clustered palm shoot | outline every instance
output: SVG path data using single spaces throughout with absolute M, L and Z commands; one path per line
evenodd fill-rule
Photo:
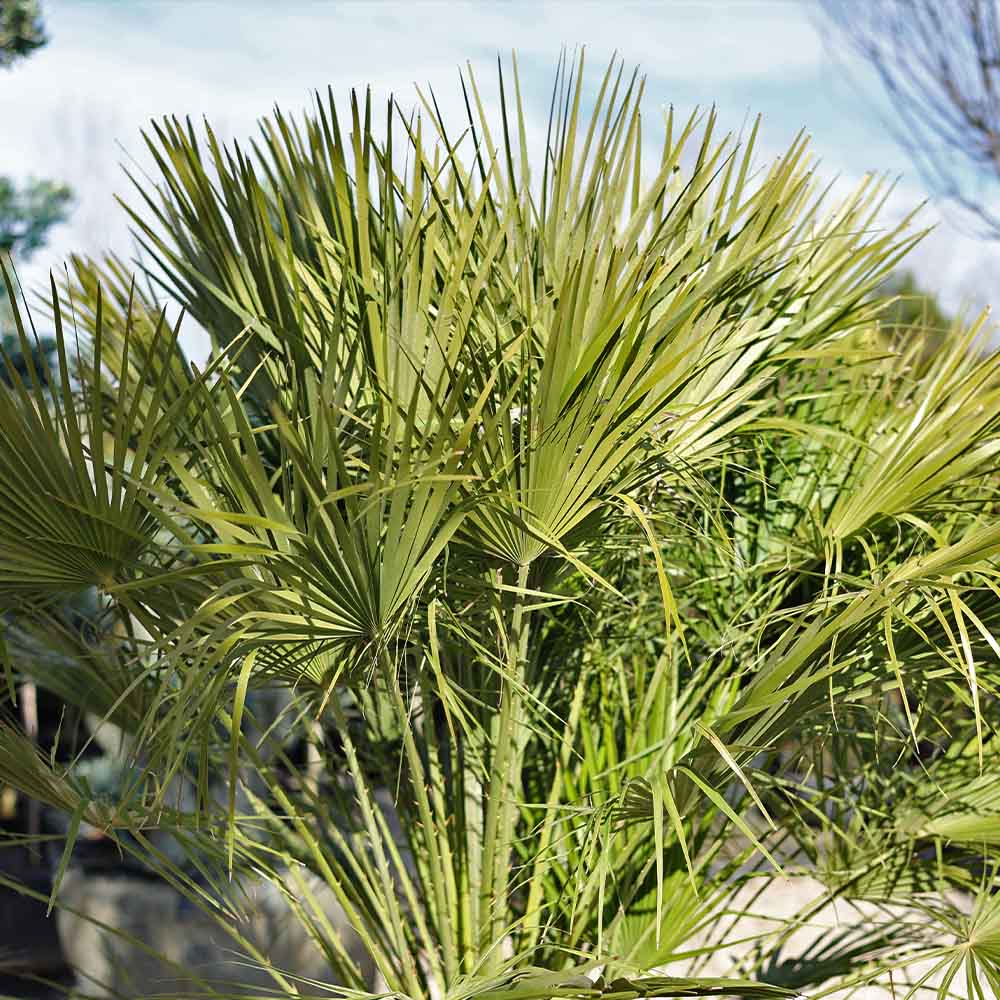
M 177 328 L 116 260 L 80 261 L 49 303 L 59 345 L 57 369 L 0 386 L 0 589 L 9 612 L 5 664 L 12 694 L 18 674 L 30 675 L 123 731 L 132 775 L 116 796 L 99 798 L 71 771 L 34 752 L 14 725 L 0 722 L 0 778 L 70 814 L 70 844 L 82 821 L 109 831 L 239 937 L 238 873 L 271 877 L 346 989 L 371 990 L 310 888 L 309 871 L 333 893 L 389 990 L 403 996 L 774 996 L 863 984 L 891 968 L 897 987 L 918 957 L 936 968 L 936 995 L 953 995 L 959 972 L 981 991 L 1000 977 L 1000 896 L 993 894 L 1000 811 L 996 729 L 999 524 L 995 496 L 1000 361 L 980 355 L 981 326 L 957 330 L 939 352 L 889 348 L 872 294 L 917 237 L 878 221 L 884 189 L 872 179 L 841 201 L 819 187 L 804 138 L 767 166 L 755 160 L 755 136 L 716 139 L 712 114 L 680 123 L 666 112 L 659 156 L 649 163 L 639 80 L 612 66 L 592 94 L 579 65 L 558 73 L 545 149 L 530 150 L 516 73 L 500 76 L 500 119 L 492 121 L 471 76 L 462 83 L 469 120 L 453 132 L 430 96 L 415 115 L 353 99 L 345 119 L 325 98 L 299 123 L 275 112 L 248 151 L 168 119 L 147 136 L 161 178 L 139 182 L 131 214 L 153 277 L 213 337 L 213 361 L 200 372 L 177 349 Z M 860 914 L 794 962 L 781 949 L 796 923 L 775 926 L 722 982 L 702 974 L 746 889 L 808 871 L 831 898 L 896 904 L 914 920 Z M 33 653 L 55 601 L 96 587 L 104 637 L 76 644 L 74 682 Z M 293 694 L 282 731 L 253 716 L 253 692 L 281 687 Z M 289 756 L 289 730 L 317 742 L 319 769 L 305 775 Z M 150 831 L 170 831 L 190 865 L 170 863 Z M 324 993 L 272 967 L 276 992 Z M 685 979 L 654 974 L 686 958 Z

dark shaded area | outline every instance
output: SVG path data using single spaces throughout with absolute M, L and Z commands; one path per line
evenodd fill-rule
M 46 916 L 46 903 L 0 884 L 0 940 L 2 947 L 0 958 L 0 996 L 26 998 L 48 998 L 62 995 L 60 988 L 67 989 L 72 987 L 75 977 L 66 965 L 60 945 L 54 914 Z M 10 846 L 0 848 L 0 877 L 17 882 L 43 897 L 48 895 L 52 886 L 51 871 L 47 859 L 34 856 L 27 848 Z

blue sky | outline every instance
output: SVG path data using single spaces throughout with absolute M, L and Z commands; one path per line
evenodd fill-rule
M 723 124 L 737 129 L 749 113 L 763 113 L 761 157 L 776 156 L 802 127 L 810 132 L 825 173 L 849 185 L 870 170 L 902 175 L 887 214 L 898 215 L 927 197 L 923 185 L 889 135 L 871 100 L 862 68 L 833 58 L 825 47 L 818 15 L 809 0 L 678 0 L 650 4 L 567 0 L 547 3 L 489 2 L 272 2 L 266 0 L 42 0 L 52 40 L 48 48 L 0 78 L 0 173 L 64 178 L 78 191 L 78 205 L 72 219 L 24 272 L 34 282 L 72 250 L 129 252 L 126 226 L 112 193 L 127 190 L 118 165 L 128 155 L 143 161 L 139 130 L 157 114 L 205 115 L 223 135 L 243 138 L 275 103 L 288 111 L 306 107 L 312 90 L 330 85 L 338 97 L 370 83 L 379 96 L 392 92 L 406 104 L 416 83 L 432 86 L 447 115 L 461 116 L 458 70 L 469 59 L 482 81 L 490 81 L 498 53 L 518 52 L 528 112 L 537 134 L 544 126 L 553 71 L 562 46 L 585 45 L 591 71 L 598 74 L 614 51 L 647 74 L 647 106 L 673 104 L 680 110 L 716 103 Z M 1000 297 L 1000 249 L 962 234 L 946 219 L 914 254 L 911 264 L 927 286 L 940 292 L 949 304 Z M 922 216 L 928 224 L 941 219 L 933 205 Z

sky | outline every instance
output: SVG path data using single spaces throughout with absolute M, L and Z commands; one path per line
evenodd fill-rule
M 447 119 L 462 120 L 459 70 L 468 63 L 491 94 L 497 58 L 516 50 L 531 134 L 543 137 L 553 76 L 561 49 L 584 46 L 590 71 L 598 76 L 614 53 L 646 74 L 646 108 L 674 105 L 680 112 L 716 104 L 722 125 L 738 130 L 750 115 L 762 114 L 761 158 L 777 156 L 802 128 L 811 134 L 822 172 L 845 188 L 872 171 L 899 178 L 885 213 L 889 223 L 929 197 L 920 179 L 889 133 L 865 68 L 833 52 L 811 0 L 662 0 L 658 4 L 562 0 L 549 3 L 367 0 L 311 2 L 252 0 L 42 0 L 51 44 L 0 77 L 0 175 L 65 179 L 77 193 L 74 214 L 20 273 L 30 287 L 73 252 L 132 254 L 126 220 L 113 195 L 130 193 L 121 163 L 147 168 L 140 132 L 152 118 L 165 115 L 205 117 L 220 135 L 239 139 L 254 134 L 256 121 L 275 105 L 292 112 L 307 108 L 314 90 L 331 87 L 338 100 L 369 84 L 381 100 L 391 93 L 404 105 L 415 102 L 415 84 L 433 89 Z M 938 293 L 950 309 L 1000 300 L 1000 245 L 983 242 L 958 229 L 954 219 L 931 203 L 919 217 L 922 224 L 937 226 L 908 261 L 925 287 Z

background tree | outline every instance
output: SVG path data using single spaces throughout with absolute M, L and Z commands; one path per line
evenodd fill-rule
M 883 327 L 891 327 L 901 330 L 919 330 L 927 333 L 945 332 L 954 320 L 935 294 L 924 289 L 912 271 L 904 270 L 896 273 L 886 282 L 882 291 L 893 299 L 892 303 L 885 309 L 880 318 Z
M 992 238 L 1000 238 L 1000 212 L 994 208 L 993 190 L 1000 178 L 1000 11 L 995 0 L 819 0 L 827 22 L 834 30 L 834 38 L 862 57 L 876 73 L 892 105 L 886 123 L 914 163 L 931 190 L 975 222 L 977 230 Z
M 45 45 L 48 40 L 45 31 L 39 3 L 35 0 L 4 0 L 0 5 L 0 67 L 6 68 Z
M 941 348 L 955 324 L 955 319 L 944 307 L 935 294 L 922 287 L 912 270 L 899 270 L 892 275 L 879 290 L 879 294 L 890 300 L 880 315 L 879 322 L 883 334 L 894 349 L 904 350 L 913 343 L 919 343 L 921 355 L 927 357 Z
M 52 227 L 66 220 L 72 203 L 72 192 L 66 184 L 43 179 L 30 179 L 20 186 L 8 177 L 0 176 L 0 257 L 24 261 L 43 246 Z M 10 68 L 48 43 L 39 3 L 35 0 L 0 0 L 0 68 Z M 5 352 L 11 354 L 15 368 L 24 376 L 28 369 L 16 337 L 13 333 L 9 304 L 4 296 L 0 302 L 0 341 Z M 43 355 L 50 352 L 55 342 L 49 338 L 41 338 L 31 348 L 37 368 Z

